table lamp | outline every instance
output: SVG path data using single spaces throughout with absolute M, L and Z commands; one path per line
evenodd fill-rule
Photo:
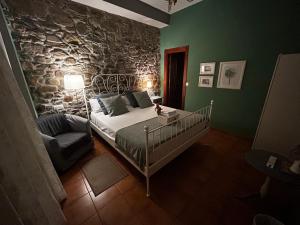
M 67 90 L 73 90 L 84 89 L 84 84 L 83 77 L 80 75 L 65 75 L 64 78 L 64 88 Z
M 148 94 L 150 96 L 154 95 L 153 94 L 152 89 L 151 91 L 152 85 L 152 81 L 150 80 L 148 80 L 146 85 Z

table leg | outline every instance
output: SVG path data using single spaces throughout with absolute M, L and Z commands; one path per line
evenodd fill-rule
M 268 176 L 265 180 L 265 181 L 261 187 L 260 190 L 260 194 L 261 198 L 265 198 L 267 196 L 269 189 L 271 178 Z
M 236 198 L 241 199 L 248 199 L 258 197 L 262 198 L 262 199 L 266 197 L 269 191 L 269 187 L 270 185 L 271 179 L 270 177 L 266 177 L 266 178 L 259 191 L 260 192 L 253 192 L 244 194 L 240 195 L 242 194 L 235 195 Z

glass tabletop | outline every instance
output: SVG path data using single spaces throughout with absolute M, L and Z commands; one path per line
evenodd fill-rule
M 262 150 L 251 150 L 245 154 L 245 158 L 248 163 L 261 172 L 271 177 L 285 182 L 294 184 L 298 186 L 299 184 L 300 186 L 300 175 L 294 174 L 285 169 L 284 169 L 286 164 L 287 165 L 291 162 L 285 157 L 279 154 Z M 270 156 L 274 156 L 278 158 L 273 169 L 266 166 L 266 164 Z

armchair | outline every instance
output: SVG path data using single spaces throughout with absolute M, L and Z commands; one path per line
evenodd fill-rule
M 66 114 L 52 114 L 37 118 L 37 124 L 41 134 L 43 141 L 54 166 L 57 172 L 63 172 L 69 168 L 79 159 L 85 154 L 93 148 L 93 141 L 91 137 L 91 131 L 88 120 L 84 118 L 78 116 Z

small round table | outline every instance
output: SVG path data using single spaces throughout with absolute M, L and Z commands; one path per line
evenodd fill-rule
M 267 177 L 264 183 L 261 187 L 260 191 L 260 195 L 262 198 L 266 196 L 268 192 L 271 177 L 272 178 L 293 185 L 300 186 L 300 175 L 294 174 L 290 172 L 286 172 L 282 170 L 282 164 L 289 161 L 288 160 L 287 158 L 279 154 L 262 150 L 250 150 L 250 151 L 246 153 L 245 158 L 248 163 L 261 172 L 267 175 Z M 267 167 L 266 164 L 270 156 L 274 156 L 277 157 L 277 160 L 274 167 L 272 168 Z

